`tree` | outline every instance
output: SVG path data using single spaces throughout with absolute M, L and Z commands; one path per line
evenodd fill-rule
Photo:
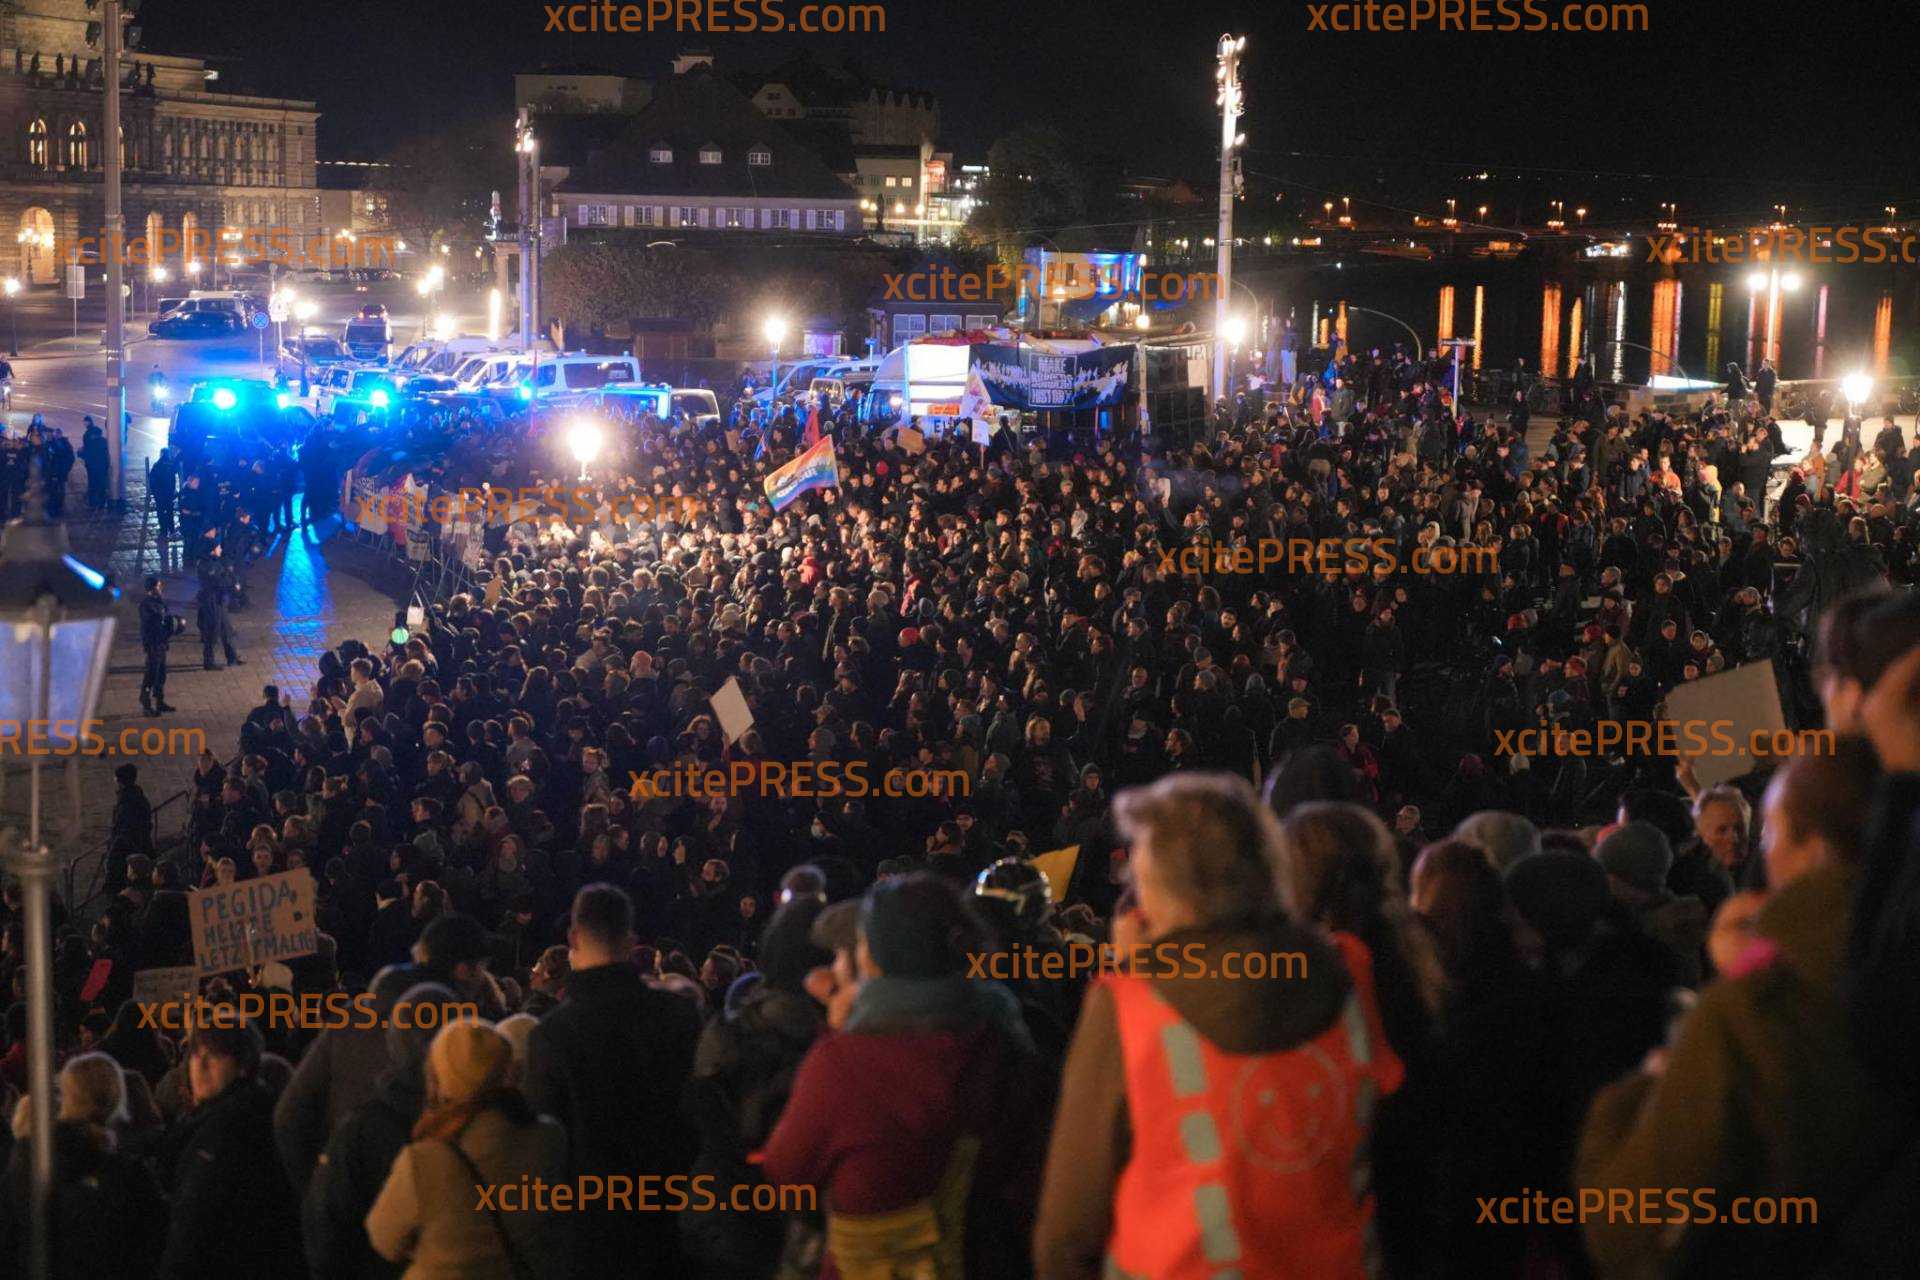
M 605 230 L 591 233 L 595 239 L 577 239 L 550 254 L 544 263 L 543 290 L 545 310 L 571 326 L 608 325 L 641 318 L 681 318 L 704 327 L 726 323 L 741 331 L 758 331 L 758 316 L 775 312 L 794 317 L 828 316 L 852 330 L 860 330 L 863 310 L 880 292 L 886 272 L 902 269 L 909 257 L 856 245 L 755 245 L 747 242 L 729 243 L 725 248 L 645 247 L 641 238 L 654 233 Z
M 501 191 L 505 213 L 511 219 L 516 174 L 509 130 L 492 121 L 482 121 L 401 140 L 384 158 L 389 167 L 381 182 L 387 201 L 387 229 L 426 248 L 449 238 L 474 239 L 485 233 L 493 191 Z
M 1050 126 L 1028 123 L 995 143 L 990 150 L 985 202 L 977 207 L 968 227 L 973 234 L 996 244 L 1001 260 L 1017 260 L 1029 237 L 1052 234 L 1080 219 L 1090 203 L 1091 174 L 1066 134 Z

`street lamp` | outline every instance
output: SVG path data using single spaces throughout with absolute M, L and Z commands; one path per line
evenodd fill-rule
M 445 278 L 445 272 L 442 266 L 435 264 L 428 269 L 423 278 L 416 282 L 416 291 L 422 300 L 421 335 L 422 341 L 429 335 L 432 318 L 429 313 L 431 296 L 439 290 Z
M 185 270 L 188 276 L 192 277 L 196 282 L 202 269 L 202 263 L 197 259 L 191 259 L 185 265 Z
M 20 279 L 10 276 L 4 280 L 4 294 L 7 300 L 10 326 L 9 356 L 18 356 L 17 304 L 16 299 L 22 287 Z
M 570 425 L 567 438 L 569 447 L 581 467 L 580 480 L 584 482 L 588 477 L 588 469 L 593 460 L 597 457 L 604 443 L 604 434 L 600 426 L 590 420 L 580 419 Z
M 114 604 L 119 594 L 105 577 L 73 556 L 64 525 L 46 519 L 43 484 L 37 459 L 30 475 L 26 511 L 0 534 L 0 723 L 69 725 L 68 738 L 51 745 L 68 747 L 76 727 L 93 720 L 115 628 Z M 27 1066 L 30 1102 L 32 1275 L 49 1275 L 51 1198 L 54 1168 L 53 1000 L 50 901 L 57 863 L 40 838 L 41 751 L 31 755 L 29 828 L 24 845 L 10 832 L 4 860 L 22 886 L 27 960 L 28 1051 Z
M 778 383 L 777 366 L 779 350 L 787 330 L 787 322 L 783 317 L 776 315 L 768 317 L 764 323 L 763 333 L 771 349 L 771 360 L 769 388 L 776 387 Z
M 301 392 L 303 396 L 307 393 L 310 380 L 307 365 L 307 347 L 305 337 L 306 324 L 317 312 L 317 304 L 307 299 L 299 299 L 293 303 L 293 313 L 297 322 L 296 335 L 299 339 L 301 370 Z
M 1873 389 L 1874 381 L 1872 377 L 1863 372 L 1855 372 L 1844 377 L 1841 382 L 1842 390 L 1849 406 L 1849 417 L 1859 418 L 1861 408 L 1869 398 Z

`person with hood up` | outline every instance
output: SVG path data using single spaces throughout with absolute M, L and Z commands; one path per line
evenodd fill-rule
M 391 1040 L 383 1029 L 396 999 L 423 980 L 404 966 L 388 966 L 375 975 L 369 989 L 377 1022 L 370 1025 L 357 1011 L 342 1024 L 325 1027 L 301 1057 L 292 1077 L 274 1105 L 274 1138 L 287 1174 L 298 1194 L 304 1195 L 315 1165 L 331 1136 L 350 1115 L 376 1095 L 381 1074 L 391 1065 Z
M 835 1031 L 817 1040 L 800 1065 L 788 1104 L 761 1153 L 763 1173 L 771 1184 L 817 1186 L 828 1223 L 822 1280 L 874 1280 L 906 1274 L 938 1280 L 1024 1272 L 1023 1229 L 1033 1203 L 1032 1138 L 1042 1127 L 1033 1102 L 1033 1045 L 1011 992 L 992 980 L 968 980 L 967 956 L 980 947 L 980 934 L 953 885 L 930 872 L 883 879 L 868 892 L 860 908 L 855 948 L 856 980 L 834 997 Z
M 717 1187 L 751 1186 L 764 1181 L 747 1157 L 768 1139 L 784 1108 L 800 1063 L 826 1024 L 824 1011 L 803 986 L 810 971 L 831 962 L 832 955 L 812 941 L 809 933 L 824 907 L 819 898 L 803 897 L 786 902 L 775 913 L 762 942 L 759 973 L 736 980 L 726 994 L 724 1011 L 701 1032 L 684 1108 L 702 1134 L 693 1173 L 714 1176 Z M 682 1237 L 709 1277 L 759 1277 L 772 1273 L 787 1233 L 785 1221 L 778 1215 L 733 1212 L 725 1208 L 728 1193 L 716 1190 L 722 1208 L 682 1214 Z
M 403 1269 L 376 1254 L 364 1224 L 401 1150 L 408 1144 L 425 1102 L 424 1061 L 441 1020 L 423 1009 L 452 1006 L 458 1000 L 453 991 L 439 984 L 423 983 L 411 987 L 395 1002 L 384 1030 L 388 1066 L 379 1076 L 374 1096 L 353 1110 L 331 1135 L 308 1184 L 303 1209 L 304 1239 L 311 1275 L 329 1280 L 393 1280 Z
M 1172 946 L 1182 962 L 1104 976 L 1087 997 L 1065 1070 L 1035 1237 L 1036 1273 L 1046 1280 L 1087 1280 L 1105 1274 L 1180 1278 L 1237 1275 L 1367 1276 L 1374 1205 L 1365 1177 L 1373 1101 L 1398 1089 L 1403 1072 L 1379 1021 L 1365 948 L 1353 939 L 1333 940 L 1291 919 L 1279 895 L 1281 832 L 1245 782 L 1226 775 L 1188 774 L 1116 797 L 1117 820 L 1128 843 L 1135 906 L 1116 918 L 1115 944 L 1127 952 L 1148 943 L 1157 961 Z M 1223 962 L 1255 955 L 1298 955 L 1302 967 L 1257 981 Z

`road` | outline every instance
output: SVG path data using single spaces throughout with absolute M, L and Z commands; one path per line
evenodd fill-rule
M 166 441 L 167 419 L 150 415 L 146 379 L 157 365 L 179 395 L 195 381 L 218 376 L 253 377 L 272 376 L 273 329 L 216 339 L 160 339 L 147 336 L 148 312 L 129 317 L 126 369 L 128 411 L 133 415 L 126 464 L 133 473 L 152 460 Z M 84 414 L 103 421 L 106 415 L 105 360 L 99 344 L 98 319 L 90 331 L 84 324 L 79 338 L 55 335 L 35 344 L 28 343 L 27 312 L 36 304 L 57 303 L 64 313 L 65 299 L 37 297 L 22 309 L 22 355 L 11 360 L 15 373 L 14 398 L 6 429 L 18 435 L 37 411 L 77 443 Z M 420 298 L 410 281 L 365 285 L 300 285 L 298 294 L 319 306 L 308 327 L 335 333 L 362 306 L 376 301 L 389 307 L 397 352 L 420 335 L 424 317 Z M 462 333 L 485 331 L 485 293 L 436 294 L 433 315 L 452 315 Z M 46 333 L 45 325 L 35 324 L 35 332 Z

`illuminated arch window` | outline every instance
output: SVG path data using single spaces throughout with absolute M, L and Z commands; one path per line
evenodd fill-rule
M 82 122 L 76 121 L 68 128 L 66 143 L 66 167 L 73 169 L 85 169 L 90 167 L 90 142 L 86 125 Z
M 27 132 L 27 158 L 30 166 L 45 169 L 50 167 L 49 131 L 45 120 L 36 118 L 29 124 Z

